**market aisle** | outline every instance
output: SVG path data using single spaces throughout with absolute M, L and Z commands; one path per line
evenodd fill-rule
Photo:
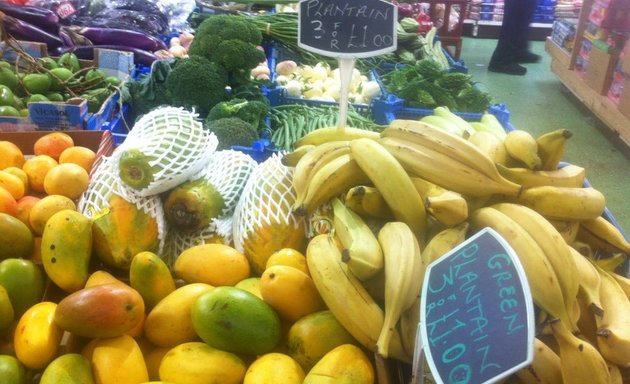
M 566 128 L 574 132 L 565 155 L 565 160 L 586 168 L 588 179 L 592 185 L 602 191 L 607 198 L 607 205 L 626 233 L 630 234 L 630 150 L 617 145 L 614 138 L 608 138 L 608 129 L 584 107 L 562 84 L 550 70 L 550 58 L 544 50 L 544 43 L 540 41 L 532 42 L 532 50 L 543 56 L 542 62 L 537 64 L 526 64 L 528 71 L 527 76 L 513 76 L 488 72 L 487 64 L 497 41 L 492 39 L 465 38 L 461 57 L 464 61 L 473 77 L 477 81 L 495 97 L 495 102 L 506 103 L 511 114 L 511 121 L 514 127 L 527 130 L 535 135 L 559 128 Z

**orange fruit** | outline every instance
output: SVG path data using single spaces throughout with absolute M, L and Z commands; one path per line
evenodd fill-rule
M 38 236 L 42 235 L 46 223 L 51 216 L 60 211 L 66 209 L 76 210 L 76 205 L 73 200 L 61 195 L 49 195 L 36 202 L 32 207 L 29 216 L 29 222 L 33 232 Z
M 57 161 L 48 155 L 38 155 L 26 160 L 22 168 L 26 173 L 28 177 L 28 182 L 31 190 L 40 193 L 45 193 L 44 184 L 44 180 L 47 173 L 53 168 L 58 165 Z
M 25 192 L 25 186 L 21 179 L 17 176 L 5 171 L 0 170 L 0 187 L 2 187 L 11 193 L 13 197 L 17 200 L 24 196 Z
M 74 146 L 74 142 L 71 136 L 63 132 L 52 132 L 45 135 L 36 140 L 34 144 L 34 155 L 48 155 L 57 161 L 63 151 L 68 148 Z
M 18 167 L 22 167 L 25 161 L 24 155 L 18 146 L 11 142 L 7 141 L 0 141 L 0 170 L 13 166 Z
M 44 190 L 49 195 L 62 195 L 74 200 L 78 199 L 87 188 L 89 183 L 89 176 L 87 171 L 79 165 L 72 163 L 64 163 L 53 167 L 46 175 L 44 179 Z
M 310 275 L 306 261 L 306 257 L 300 252 L 294 249 L 288 248 L 283 248 L 273 253 L 269 258 L 266 263 L 266 269 L 274 265 L 281 265 L 290 266 L 296 268 L 309 275 Z
M 31 196 L 27 195 L 17 200 L 17 212 L 15 216 L 20 220 L 26 224 L 30 228 L 29 216 L 32 208 L 40 199 L 39 197 Z
M 28 194 L 29 188 L 28 176 L 25 171 L 21 168 L 12 166 L 12 167 L 5 168 L 4 171 L 16 176 L 21 180 L 24 185 L 24 195 Z
M 96 153 L 90 149 L 86 147 L 80 146 L 74 146 L 65 149 L 61 154 L 59 158 L 59 164 L 68 163 L 74 163 L 79 165 L 85 169 L 89 173 L 96 158 Z
M 17 202 L 10 192 L 0 186 L 0 213 L 5 213 L 14 216 L 17 214 Z

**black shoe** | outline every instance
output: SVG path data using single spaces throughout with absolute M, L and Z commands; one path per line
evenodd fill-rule
M 490 64 L 487 69 L 492 72 L 502 73 L 512 75 L 525 75 L 528 69 L 516 63 L 511 63 L 509 64 L 499 64 L 501 65 Z
M 538 63 L 542 58 L 543 57 L 530 51 L 526 51 L 524 52 L 516 55 L 514 60 L 518 63 Z

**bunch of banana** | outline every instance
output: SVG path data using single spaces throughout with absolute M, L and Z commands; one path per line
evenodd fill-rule
M 603 317 L 596 317 L 597 331 L 597 345 L 600 352 L 607 360 L 622 367 L 630 367 L 630 300 L 615 278 L 609 273 L 599 268 L 597 269 L 601 277 L 600 291 L 600 295 L 603 312 Z

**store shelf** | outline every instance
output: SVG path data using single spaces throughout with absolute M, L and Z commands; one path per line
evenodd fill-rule
M 617 105 L 612 102 L 607 96 L 601 95 L 587 85 L 577 73 L 576 71 L 569 69 L 565 53 L 555 56 L 553 55 L 558 53 L 555 48 L 560 48 L 548 39 L 546 45 L 546 49 L 552 58 L 551 70 L 559 79 L 579 100 L 613 132 L 619 137 L 624 144 L 630 148 L 630 119 L 627 118 L 618 110 Z
M 464 35 L 479 38 L 498 38 L 502 22 L 497 21 L 466 19 L 464 22 Z M 534 40 L 543 40 L 550 34 L 553 23 L 531 23 L 530 39 Z
M 571 53 L 561 47 L 552 40 L 551 37 L 547 37 L 545 45 L 545 49 L 549 55 L 561 65 L 568 69 L 571 68 Z

